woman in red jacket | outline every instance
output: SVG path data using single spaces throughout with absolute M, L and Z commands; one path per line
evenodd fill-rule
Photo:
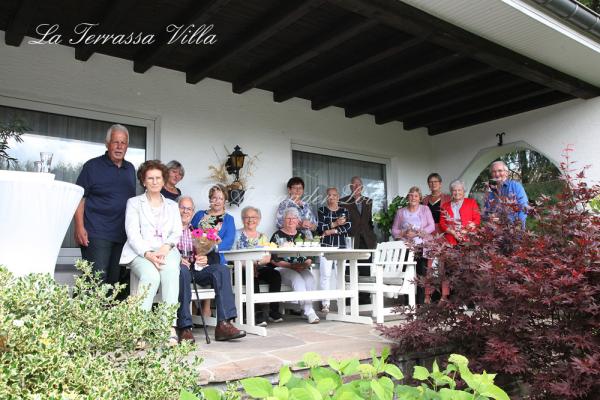
M 462 241 L 464 234 L 466 230 L 474 230 L 481 222 L 479 207 L 477 203 L 474 199 L 464 197 L 465 193 L 464 183 L 459 180 L 455 180 L 450 185 L 451 197 L 451 201 L 444 203 L 441 207 L 442 211 L 440 219 L 440 230 L 445 233 L 445 238 L 450 244 L 455 245 Z
M 476 229 L 480 224 L 481 220 L 479 207 L 476 201 L 470 198 L 465 198 L 465 187 L 463 182 L 459 180 L 455 180 L 450 184 L 451 200 L 441 205 L 440 230 L 445 233 L 445 239 L 452 245 L 456 245 L 463 241 L 464 236 L 467 231 Z M 442 298 L 447 299 L 449 292 L 449 285 L 447 281 L 443 279 L 442 284 Z

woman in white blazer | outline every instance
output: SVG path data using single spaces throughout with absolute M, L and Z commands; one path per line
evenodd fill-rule
M 181 221 L 177 204 L 171 200 L 165 198 L 160 192 L 168 176 L 167 167 L 157 160 L 150 160 L 143 163 L 139 168 L 137 174 L 139 181 L 146 190 L 144 194 L 129 199 L 127 203 L 125 224 L 127 239 L 121 257 L 121 264 L 126 264 L 139 279 L 140 287 L 149 287 L 142 303 L 142 308 L 149 311 L 159 286 L 162 286 L 162 300 L 168 304 L 178 304 L 180 253 L 175 246 L 179 241 L 182 230 Z M 177 335 L 173 327 L 168 344 L 177 345 Z M 173 325 L 175 326 L 176 317 L 174 314 Z

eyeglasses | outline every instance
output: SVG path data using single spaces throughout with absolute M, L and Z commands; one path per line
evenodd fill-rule
M 436 183 L 440 183 L 442 181 L 438 180 L 431 180 L 427 182 L 429 183 L 428 184 Z
M 190 207 L 184 207 L 180 206 L 179 209 L 185 212 L 193 212 L 194 210 L 194 208 Z
M 256 216 L 246 216 L 242 218 L 245 220 L 258 220 L 258 217 Z

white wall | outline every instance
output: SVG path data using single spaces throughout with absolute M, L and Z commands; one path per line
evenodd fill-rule
M 571 159 L 576 162 L 579 168 L 589 164 L 591 168 L 587 171 L 587 179 L 596 182 L 600 181 L 600 104 L 600 97 L 589 100 L 575 100 L 474 126 L 432 137 L 432 169 L 440 171 L 446 183 L 457 177 L 464 178 L 469 188 L 481 170 L 481 166 L 475 167 L 477 158 L 484 153 L 492 153 L 498 150 L 496 133 L 505 132 L 504 143 L 509 145 L 516 142 L 524 142 L 556 163 L 563 161 L 562 153 L 568 144 L 575 150 L 570 153 Z
M 249 155 L 261 154 L 251 185 L 255 188 L 247 194 L 244 205 L 258 205 L 263 211 L 263 230 L 270 232 L 277 202 L 286 194 L 285 183 L 292 173 L 291 142 L 314 145 L 390 159 L 388 194 L 390 198 L 416 183 L 424 183 L 429 167 L 430 140 L 422 131 L 404 132 L 400 123 L 377 126 L 371 117 L 345 118 L 341 109 L 332 107 L 318 112 L 311 110 L 308 102 L 297 99 L 282 103 L 273 102 L 271 93 L 254 89 L 242 95 L 233 94 L 229 83 L 208 79 L 196 85 L 186 84 L 184 73 L 154 67 L 145 74 L 134 73 L 131 62 L 94 53 L 88 62 L 76 61 L 73 48 L 55 45 L 29 45 L 26 38 L 19 48 L 4 45 L 4 33 L 0 31 L 0 94 L 99 111 L 156 119 L 160 133 L 158 157 L 165 161 L 177 158 L 186 167 L 186 175 L 180 186 L 184 193 L 192 195 L 199 207 L 207 207 L 208 165 L 218 163 L 215 150 L 219 157 L 225 157 L 224 144 L 230 149 L 237 143 Z M 239 211 L 235 207 L 231 212 L 238 218 Z

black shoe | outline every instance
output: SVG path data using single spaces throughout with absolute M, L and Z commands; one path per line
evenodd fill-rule
M 255 325 L 258 326 L 264 327 L 267 326 L 267 319 L 262 311 L 258 313 L 256 313 L 255 318 Z
M 283 321 L 283 316 L 281 313 L 277 312 L 270 312 L 269 315 L 269 321 L 273 322 L 278 323 Z

